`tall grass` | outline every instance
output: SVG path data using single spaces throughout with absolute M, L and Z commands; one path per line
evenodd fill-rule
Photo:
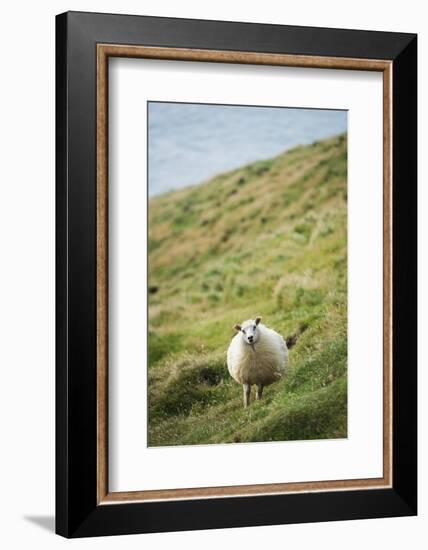
M 152 198 L 149 208 L 149 445 L 167 445 L 308 439 L 347 437 L 347 147 L 346 134 L 334 138 L 295 148 L 275 158 L 255 163 L 216 177 L 199 185 Z M 228 374 L 225 357 L 235 323 L 257 315 L 263 315 L 265 323 L 286 336 L 294 336 L 295 346 L 291 349 L 288 376 L 266 389 L 263 400 L 244 410 L 242 406 L 242 389 Z

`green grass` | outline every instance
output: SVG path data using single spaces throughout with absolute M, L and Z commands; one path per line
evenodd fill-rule
M 152 198 L 149 205 L 149 350 L 149 446 L 333 438 L 347 437 L 347 135 L 337 137 L 293 149 L 275 158 L 257 162 L 198 185 Z M 244 410 L 242 403 L 242 388 L 227 374 L 226 351 L 233 334 L 233 324 L 261 314 L 264 322 L 286 337 L 296 335 L 296 345 L 291 349 L 288 375 L 277 383 L 266 388 L 263 399 Z

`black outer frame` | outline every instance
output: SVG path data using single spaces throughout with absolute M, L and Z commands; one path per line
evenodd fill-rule
M 417 511 L 417 290 L 417 36 L 412 34 L 271 25 L 73 12 L 56 16 L 56 332 L 56 533 L 66 537 L 75 537 L 310 522 L 415 515 Z M 393 421 L 393 488 L 374 489 L 118 504 L 97 505 L 96 358 L 96 43 L 103 43 L 360 58 L 393 61 Z

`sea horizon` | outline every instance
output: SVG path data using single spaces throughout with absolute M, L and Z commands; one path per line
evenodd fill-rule
M 149 102 L 148 111 L 148 186 L 149 198 L 200 184 L 222 173 L 237 169 L 247 164 L 274 157 L 300 145 L 305 145 L 343 133 L 347 132 L 347 111 L 278 107 L 263 107 L 154 102 Z

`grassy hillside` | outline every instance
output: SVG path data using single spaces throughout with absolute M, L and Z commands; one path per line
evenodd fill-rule
M 149 217 L 149 446 L 347 437 L 347 147 L 346 134 L 331 139 L 295 148 L 275 158 L 258 162 L 219 176 L 199 185 L 150 199 Z M 260 314 L 265 324 L 295 341 L 290 353 L 288 377 L 265 389 L 263 400 L 243 409 L 242 387 L 229 377 L 226 364 L 226 350 L 234 333 L 232 325 Z

